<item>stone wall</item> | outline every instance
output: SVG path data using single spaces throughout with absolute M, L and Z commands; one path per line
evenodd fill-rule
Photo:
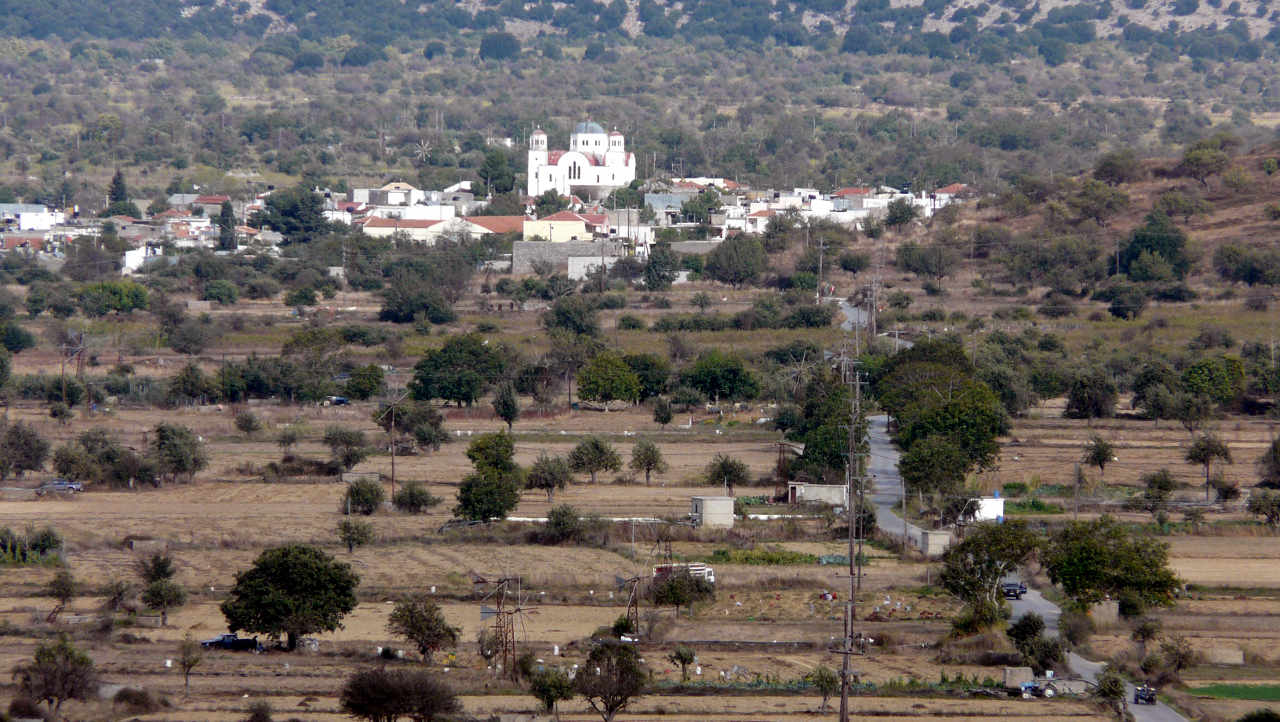
M 532 273 L 534 260 L 540 260 L 552 263 L 558 271 L 567 271 L 569 256 L 614 256 L 623 255 L 622 244 L 610 241 L 602 242 L 573 241 L 556 243 L 545 241 L 517 241 L 513 243 L 512 264 L 512 273 L 519 275 Z

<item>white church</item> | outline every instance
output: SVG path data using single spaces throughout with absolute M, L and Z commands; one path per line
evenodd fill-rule
M 569 150 L 548 150 L 547 134 L 539 128 L 530 135 L 528 159 L 528 195 L 535 198 L 548 190 L 554 190 L 562 196 L 575 195 L 585 200 L 597 200 L 605 198 L 609 193 L 632 182 L 636 176 L 636 160 L 634 155 L 625 151 L 624 135 L 615 130 L 607 134 L 597 122 L 578 122 L 570 136 Z

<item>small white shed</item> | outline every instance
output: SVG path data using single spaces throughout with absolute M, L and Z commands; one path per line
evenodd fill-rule
M 690 514 L 695 527 L 722 528 L 732 528 L 734 523 L 734 498 L 727 496 L 696 496 L 691 498 L 691 510 Z
M 995 497 L 982 497 L 975 499 L 976 507 L 974 518 L 974 522 L 995 521 L 1002 521 L 1005 515 L 1004 507 L 1005 499 L 997 496 Z

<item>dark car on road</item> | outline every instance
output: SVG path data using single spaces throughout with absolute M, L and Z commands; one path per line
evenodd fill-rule
M 214 638 L 201 641 L 201 647 L 208 649 L 221 649 L 233 651 L 248 651 L 259 652 L 263 651 L 263 646 L 258 642 L 257 638 L 239 637 L 235 634 L 221 634 Z
M 1027 591 L 1026 584 L 1019 581 L 1002 583 L 1001 588 L 1005 599 L 1020 600 Z

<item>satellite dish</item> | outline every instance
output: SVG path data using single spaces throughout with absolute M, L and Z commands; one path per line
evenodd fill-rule
M 497 616 L 498 610 L 492 607 L 482 606 L 481 609 L 481 619 L 484 620 Z

